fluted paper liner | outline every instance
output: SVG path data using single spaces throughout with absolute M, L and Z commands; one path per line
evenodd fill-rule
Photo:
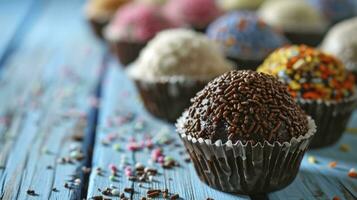
M 194 97 L 197 92 L 204 88 L 208 81 L 200 80 L 189 80 L 174 79 L 170 80 L 160 80 L 154 81 L 134 80 L 137 87 L 144 105 L 148 111 L 152 114 L 157 117 L 171 122 L 175 122 L 185 109 L 189 107 L 191 98 Z
M 186 113 L 176 122 L 177 130 L 193 162 L 196 172 L 201 180 L 213 188 L 226 192 L 245 194 L 258 194 L 271 192 L 285 187 L 291 183 L 297 175 L 302 158 L 316 130 L 315 122 L 309 116 L 308 121 L 309 130 L 306 134 L 297 138 L 292 138 L 290 142 L 286 142 L 282 143 L 278 142 L 270 143 L 266 140 L 262 145 L 261 143 L 253 144 L 249 142 L 244 144 L 240 141 L 234 144 L 230 140 L 223 144 L 220 139 L 214 143 L 208 139 L 195 139 L 185 132 L 183 125 L 183 121 Z
M 344 132 L 351 115 L 356 107 L 357 95 L 353 96 L 339 102 L 331 101 L 316 101 L 299 99 L 297 102 L 305 111 L 309 115 L 314 119 L 317 126 L 317 130 L 311 143 L 309 148 L 316 148 L 323 147 L 331 145 L 335 143 L 340 139 Z

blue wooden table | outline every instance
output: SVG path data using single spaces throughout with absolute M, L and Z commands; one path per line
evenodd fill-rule
M 357 199 L 357 179 L 348 176 L 348 171 L 352 168 L 357 168 L 357 111 L 352 117 L 347 132 L 339 142 L 333 147 L 309 151 L 303 161 L 299 174 L 293 183 L 285 189 L 262 196 L 246 196 L 223 193 L 210 188 L 199 180 L 178 137 L 175 133 L 173 125 L 155 119 L 146 112 L 141 103 L 133 84 L 127 77 L 116 61 L 108 52 L 105 46 L 92 35 L 83 16 L 82 8 L 84 1 L 78 0 L 0 0 L 0 165 L 0 199 L 101 199 L 103 194 L 110 199 L 120 199 L 121 195 L 129 199 L 140 199 L 147 196 L 147 191 L 155 189 L 167 190 L 169 197 L 179 194 L 180 199 L 270 199 Z M 177 165 L 166 169 L 151 159 L 152 153 L 159 149 Z M 134 180 L 132 175 L 136 173 L 135 168 L 143 166 L 152 171 L 158 171 L 142 180 Z

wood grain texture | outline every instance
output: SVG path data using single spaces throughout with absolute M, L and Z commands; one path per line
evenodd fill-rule
M 348 200 L 357 199 L 357 180 L 346 176 L 350 168 L 357 168 L 357 135 L 347 134 L 333 147 L 309 151 L 303 161 L 299 174 L 293 183 L 282 190 L 269 194 L 265 197 L 252 197 L 229 194 L 212 189 L 200 181 L 190 163 L 185 162 L 186 155 L 179 139 L 174 132 L 174 127 L 150 116 L 142 106 L 134 86 L 112 58 L 108 59 L 104 48 L 91 34 L 81 14 L 83 0 L 20 0 L 0 0 L 0 28 L 7 27 L 1 30 L 0 47 L 0 200 L 19 199 L 79 199 L 83 196 L 90 198 L 101 194 L 106 187 L 112 187 L 122 192 L 127 188 L 134 189 L 133 193 L 125 192 L 125 196 L 135 200 L 145 196 L 148 189 L 168 189 L 171 195 L 178 193 L 182 199 L 205 199 L 209 197 L 215 199 L 268 199 L 272 200 L 299 199 L 331 199 L 335 197 Z M 138 161 L 146 166 L 158 169 L 158 175 L 154 176 L 152 181 L 142 182 L 129 181 L 123 167 L 134 169 Z M 94 134 L 92 129 L 96 126 L 97 100 L 92 93 L 97 89 L 101 70 L 109 64 L 109 69 L 106 74 L 106 78 L 102 85 L 103 95 L 100 102 L 100 115 L 95 140 L 93 157 L 90 157 Z M 154 148 L 161 148 L 164 154 L 173 158 L 180 165 L 166 170 L 151 159 L 151 154 Z M 59 163 L 58 159 L 75 157 L 78 152 L 84 152 L 85 159 L 63 164 Z M 354 114 L 349 124 L 348 133 L 357 133 L 357 113 Z M 88 182 L 81 168 L 91 162 L 92 168 Z M 119 169 L 112 178 L 109 167 L 111 164 Z M 351 149 L 346 152 L 340 150 L 341 144 L 347 144 Z M 127 149 L 134 143 L 140 147 L 136 152 Z M 153 143 L 153 148 L 144 147 L 149 137 Z M 309 156 L 314 156 L 318 162 L 313 164 L 307 161 Z M 338 163 L 334 169 L 328 166 L 333 160 Z M 27 195 L 27 189 L 35 190 L 36 195 Z M 82 182 L 77 185 L 73 182 L 77 178 Z M 108 196 L 112 199 L 120 199 L 118 196 Z M 68 183 L 69 188 L 64 188 L 64 183 Z
M 102 189 L 108 187 L 112 184 L 117 187 L 122 192 L 124 188 L 133 188 L 135 192 L 131 195 L 127 193 L 125 197 L 131 197 L 131 199 L 139 199 L 144 196 L 149 189 L 168 189 L 171 195 L 178 193 L 182 199 L 205 199 L 209 197 L 216 199 L 251 199 L 246 196 L 239 196 L 225 193 L 212 189 L 201 182 L 194 171 L 193 166 L 184 161 L 185 156 L 180 153 L 185 151 L 179 139 L 175 134 L 173 126 L 155 119 L 146 112 L 139 101 L 132 82 L 128 80 L 123 71 L 117 66 L 111 62 L 107 76 L 103 84 L 103 95 L 101 99 L 101 110 L 99 120 L 96 142 L 94 149 L 93 168 L 99 167 L 106 170 L 105 175 L 98 176 L 95 170 L 91 173 L 87 198 L 100 195 L 98 188 Z M 130 141 L 135 141 L 140 145 L 142 141 L 146 141 L 146 138 L 152 138 L 155 148 L 160 147 L 165 155 L 172 157 L 181 165 L 172 169 L 163 169 L 159 164 L 152 161 L 151 156 L 152 149 L 145 148 L 137 151 L 130 151 L 126 149 Z M 141 163 L 147 167 L 152 167 L 159 170 L 159 175 L 153 177 L 153 181 L 146 182 L 142 183 L 129 181 L 122 170 L 122 158 L 124 155 L 127 159 L 130 167 L 134 168 L 135 163 Z M 116 164 L 120 170 L 118 174 L 118 180 L 114 182 L 109 180 L 108 164 Z M 132 118 L 124 123 L 120 123 L 129 112 Z M 166 140 L 172 142 L 168 145 L 161 145 L 162 140 Z M 112 149 L 116 145 L 120 145 L 121 149 L 119 152 Z M 107 142 L 108 138 L 114 138 L 107 145 Z
M 87 149 L 83 149 L 83 143 L 73 136 L 83 135 L 88 126 L 88 112 L 91 108 L 90 98 L 97 84 L 99 71 L 103 54 L 103 49 L 90 34 L 81 15 L 82 1 L 67 0 L 63 1 L 43 1 L 37 11 L 38 16 L 31 26 L 21 36 L 21 41 L 14 49 L 3 64 L 0 81 L 0 199 L 79 199 L 81 195 L 82 183 L 77 185 L 72 181 L 77 178 L 83 179 L 81 169 L 86 159 L 74 159 L 80 156 L 79 151 L 87 152 Z M 72 164 L 59 164 L 58 158 L 72 158 Z M 28 189 L 34 190 L 36 194 L 31 196 L 26 193 Z M 65 182 L 69 184 L 68 188 L 63 187 Z
M 304 199 L 308 198 L 313 199 L 331 199 L 336 196 L 342 199 L 357 199 L 356 189 L 357 190 L 356 184 L 357 180 L 352 178 L 348 177 L 348 172 L 351 168 L 355 168 L 357 164 L 357 156 L 355 153 L 356 149 L 357 137 L 346 133 L 340 142 L 332 147 L 316 150 L 310 150 L 305 156 L 298 176 L 294 182 L 286 188 L 282 190 L 269 195 L 270 199 Z M 347 145 L 351 148 L 347 153 L 340 150 L 341 144 Z M 309 156 L 316 157 L 317 163 L 313 164 L 307 161 Z M 329 167 L 329 162 L 337 162 L 336 168 Z
M 0 67 L 3 60 L 13 49 L 10 49 L 14 42 L 18 41 L 18 36 L 29 27 L 34 16 L 31 11 L 35 6 L 34 0 L 0 0 L 0 28 L 1 32 L 0 43 Z
M 112 63 L 103 86 L 103 94 L 101 102 L 101 111 L 98 129 L 98 133 L 96 145 L 94 149 L 95 153 L 93 166 L 108 169 L 108 165 L 112 163 L 119 166 L 121 162 L 120 158 L 124 156 L 129 158 L 131 168 L 137 162 L 160 169 L 160 176 L 155 177 L 153 182 L 141 184 L 136 182 L 131 183 L 121 171 L 119 182 L 115 183 L 121 191 L 126 187 L 133 187 L 134 191 L 131 199 L 139 199 L 146 194 L 147 188 L 162 189 L 167 188 L 170 192 L 177 193 L 184 199 L 204 199 L 208 197 L 216 199 L 246 199 L 250 197 L 237 196 L 220 192 L 210 188 L 201 182 L 198 178 L 191 164 L 186 164 L 183 160 L 184 156 L 179 153 L 183 148 L 176 145 L 162 146 L 164 154 L 174 157 L 181 165 L 181 167 L 170 169 L 162 169 L 158 164 L 151 161 L 150 150 L 143 150 L 132 152 L 125 149 L 130 140 L 143 141 L 149 136 L 155 138 L 163 132 L 167 132 L 169 134 L 168 138 L 175 140 L 177 144 L 181 144 L 176 136 L 172 125 L 153 119 L 143 108 L 132 84 L 125 75 L 123 71 Z M 308 152 L 303 161 L 300 172 L 295 181 L 289 186 L 283 190 L 272 193 L 268 195 L 268 199 L 331 199 L 336 196 L 342 199 L 356 199 L 356 186 L 357 180 L 347 176 L 348 170 L 357 165 L 357 156 L 354 152 L 356 151 L 354 144 L 357 144 L 357 136 L 346 134 L 340 142 L 332 147 L 319 150 L 312 150 Z M 92 197 L 100 194 L 97 189 L 102 188 L 109 187 L 112 183 L 107 176 L 97 176 L 94 171 L 91 175 L 88 197 Z M 140 130 L 135 129 L 138 119 L 135 119 L 129 122 L 116 124 L 112 121 L 128 113 L 145 122 L 145 127 Z M 347 144 L 352 148 L 347 152 L 342 152 L 339 148 L 341 144 Z M 101 144 L 110 135 L 115 135 L 115 139 L 108 144 Z M 313 156 L 317 159 L 318 163 L 312 164 L 307 161 L 308 156 Z M 119 153 L 112 149 L 115 144 L 120 144 L 122 149 Z M 337 168 L 328 168 L 328 164 L 333 161 L 337 161 Z M 350 122 L 350 127 L 354 125 L 354 122 Z M 356 119 L 356 112 L 352 119 Z

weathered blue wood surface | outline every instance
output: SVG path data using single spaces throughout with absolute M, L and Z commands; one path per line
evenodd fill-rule
M 184 152 L 184 148 L 175 133 L 173 126 L 160 121 L 153 118 L 146 113 L 137 96 L 133 83 L 127 79 L 123 71 L 112 61 L 103 84 L 101 103 L 101 110 L 100 114 L 93 160 L 93 169 L 100 168 L 105 170 L 105 173 L 98 175 L 95 170 L 91 173 L 88 193 L 88 197 L 97 196 L 101 194 L 99 190 L 108 187 L 112 184 L 117 187 L 122 193 L 125 188 L 133 188 L 135 192 L 132 195 L 132 199 L 139 199 L 145 196 L 148 188 L 162 190 L 167 189 L 172 193 L 177 193 L 184 199 L 205 199 L 209 197 L 216 199 L 249 199 L 249 197 L 233 195 L 214 190 L 201 183 L 195 173 L 191 164 L 185 163 L 184 159 L 188 155 L 181 155 L 180 152 Z M 135 163 L 139 162 L 145 165 L 158 169 L 159 175 L 154 177 L 154 181 L 146 183 L 134 182 L 129 181 L 123 172 L 120 170 L 116 181 L 109 181 L 110 171 L 108 168 L 108 164 L 114 164 L 121 170 L 123 162 L 123 157 L 125 157 L 129 165 L 134 169 Z M 165 155 L 171 156 L 180 163 L 180 167 L 165 170 L 156 163 L 151 162 L 151 150 L 146 148 L 136 151 L 128 151 L 127 147 L 131 140 L 134 140 L 139 144 L 148 137 L 152 138 L 154 144 L 154 148 L 161 147 Z M 167 140 L 173 142 L 169 145 L 159 145 L 161 140 Z M 129 113 L 131 120 L 123 120 Z M 115 145 L 120 145 L 120 151 L 115 150 Z M 131 196 L 127 192 L 126 197 Z M 102 142 L 110 140 L 109 142 Z
M 0 43 L 0 66 L 3 60 L 5 56 L 6 57 L 5 53 L 9 54 L 12 50 L 10 44 L 18 41 L 18 37 L 19 37 L 21 32 L 25 31 L 31 23 L 32 18 L 33 19 L 34 15 L 30 12 L 31 8 L 35 8 L 35 4 L 33 0 L 0 0 L 0 28 L 1 32 Z
M 141 105 L 133 84 L 128 79 L 120 68 L 112 64 L 107 74 L 103 87 L 103 95 L 101 101 L 101 109 L 93 161 L 93 168 L 99 167 L 105 169 L 108 174 L 99 176 L 94 172 L 91 174 L 89 186 L 88 197 L 98 196 L 100 193 L 97 188 L 102 188 L 108 187 L 112 184 L 116 185 L 120 191 L 127 187 L 133 188 L 135 192 L 132 197 L 137 200 L 146 195 L 147 188 L 162 189 L 167 188 L 171 192 L 180 194 L 183 199 L 204 199 L 208 197 L 216 199 L 246 199 L 250 197 L 236 196 L 220 192 L 210 188 L 202 183 L 198 178 L 191 164 L 186 164 L 183 160 L 184 156 L 179 153 L 183 148 L 170 145 L 162 147 L 167 154 L 178 160 L 182 167 L 164 170 L 156 164 L 152 164 L 155 168 L 160 169 L 161 175 L 157 177 L 155 182 L 142 184 L 140 188 L 140 183 L 128 181 L 126 176 L 121 171 L 117 182 L 113 182 L 109 180 L 109 174 L 108 165 L 112 163 L 119 167 L 121 162 L 121 157 L 127 157 L 132 168 L 137 161 L 146 165 L 150 165 L 150 150 L 143 150 L 132 152 L 126 149 L 126 147 L 131 137 L 135 138 L 138 143 L 149 135 L 155 138 L 161 138 L 160 133 L 164 131 L 171 138 L 180 144 L 179 140 L 175 135 L 173 126 L 154 119 L 147 113 Z M 342 140 L 333 147 L 317 150 L 312 150 L 307 153 L 304 160 L 299 174 L 295 181 L 288 187 L 280 191 L 268 194 L 268 199 L 331 199 L 336 196 L 342 199 L 357 199 L 357 180 L 347 176 L 349 168 L 356 167 L 357 163 L 356 145 L 357 141 L 357 135 L 346 134 Z M 130 113 L 135 117 L 130 121 L 123 123 L 116 122 Z M 339 150 L 340 144 L 345 144 L 349 145 L 351 149 L 347 152 Z M 318 160 L 316 164 L 308 163 L 307 156 L 313 156 Z M 137 123 L 142 121 L 146 121 L 144 127 L 139 129 L 137 127 Z M 333 161 L 337 162 L 337 168 L 331 168 L 327 165 Z M 121 147 L 121 151 L 117 151 L 112 148 L 118 143 Z M 110 142 L 102 142 L 108 140 L 108 138 L 115 138 Z M 350 126 L 356 125 L 356 123 L 351 122 Z M 356 114 L 352 119 L 356 120 Z
M 194 171 L 192 164 L 185 161 L 187 156 L 184 152 L 184 148 L 175 133 L 173 126 L 155 119 L 148 114 L 142 106 L 132 82 L 125 75 L 113 59 L 108 59 L 102 44 L 93 37 L 86 25 L 82 15 L 83 0 L 0 0 L 0 179 L 0 199 L 79 199 L 83 197 L 89 198 L 100 195 L 105 187 L 112 187 L 122 192 L 127 188 L 134 189 L 133 193 L 125 192 L 125 196 L 130 199 L 139 199 L 145 195 L 148 189 L 168 189 L 171 195 L 178 193 L 182 199 L 205 199 L 209 197 L 215 199 L 257 199 L 256 197 L 240 196 L 225 193 L 212 189 L 201 182 Z M 260 199 L 331 199 L 336 196 L 342 199 L 357 199 L 357 180 L 347 176 L 348 170 L 357 167 L 357 134 L 346 134 L 334 147 L 309 151 L 305 157 L 299 174 L 295 181 L 285 189 L 270 194 Z M 149 137 L 153 143 L 154 148 L 161 147 L 165 155 L 173 157 L 180 165 L 171 169 L 163 169 L 159 164 L 152 161 L 151 157 L 152 149 L 146 147 L 131 152 L 127 147 L 134 144 L 141 146 L 141 141 L 148 141 Z M 159 173 L 150 181 L 143 183 L 129 181 L 123 166 L 133 169 L 138 162 L 157 169 Z M 100 101 L 98 125 L 95 134 L 97 106 L 97 101 L 93 96 L 97 90 L 101 69 L 109 65 L 101 89 L 103 94 Z M 357 112 L 349 124 L 348 133 L 355 133 L 357 126 Z M 93 169 L 88 180 L 81 168 L 88 165 Z M 110 163 L 118 168 L 115 176 L 111 176 Z M 340 150 L 341 144 L 349 145 L 350 149 L 347 153 Z M 73 157 L 78 156 L 79 148 L 85 159 L 76 161 Z M 72 158 L 73 162 L 61 164 L 61 158 Z M 308 163 L 308 156 L 314 156 L 318 163 Z M 328 166 L 334 160 L 338 165 L 333 169 Z M 27 195 L 29 189 L 35 191 L 36 195 Z M 107 198 L 120 199 L 118 195 Z M 63 186 L 68 182 L 69 188 Z M 90 153 L 93 147 L 94 154 Z M 73 181 L 78 178 L 77 183 Z
M 90 98 L 97 84 L 99 70 L 101 65 L 103 54 L 102 48 L 86 28 L 86 24 L 82 18 L 82 1 L 72 0 L 47 0 L 41 2 L 36 10 L 38 16 L 17 39 L 21 41 L 11 41 L 12 51 L 3 62 L 0 79 L 0 199 L 8 200 L 13 199 L 79 199 L 81 194 L 83 174 L 81 168 L 86 162 L 86 153 L 88 149 L 83 149 L 84 159 L 79 159 L 80 151 L 85 144 L 79 141 L 85 130 L 89 132 L 88 113 L 91 108 Z M 71 158 L 72 162 L 61 164 L 61 158 Z M 28 195 L 26 190 L 34 190 L 37 195 Z M 19 8 L 23 5 L 18 2 L 14 2 Z M 68 183 L 69 187 L 65 188 L 64 183 Z M 15 10 L 13 15 L 17 15 Z M 73 181 L 78 178 L 77 182 Z

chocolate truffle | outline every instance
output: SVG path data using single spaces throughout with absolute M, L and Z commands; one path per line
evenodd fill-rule
M 307 133 L 308 129 L 308 125 L 307 116 L 301 108 L 296 104 L 294 100 L 289 94 L 286 87 L 274 77 L 269 75 L 252 71 L 241 70 L 228 72 L 212 81 L 201 91 L 197 95 L 192 101 L 192 105 L 189 109 L 184 124 L 184 129 L 188 131 L 191 136 L 195 138 L 211 139 L 214 142 L 220 139 L 223 143 L 230 140 L 234 143 L 240 141 L 243 143 L 249 142 L 256 143 L 273 142 L 277 141 L 282 142 L 288 142 L 294 137 L 296 138 Z

